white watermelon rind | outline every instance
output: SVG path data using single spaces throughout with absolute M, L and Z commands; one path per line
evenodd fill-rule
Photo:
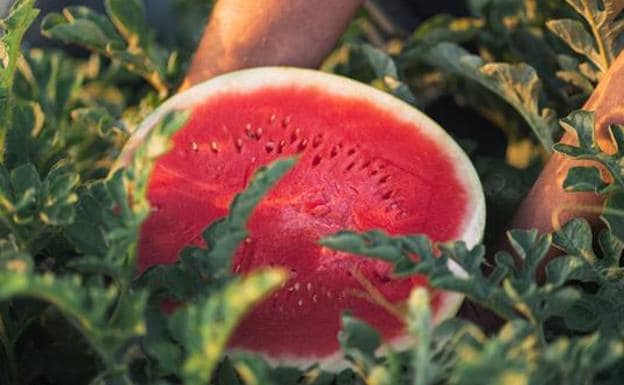
M 135 149 L 142 143 L 149 132 L 167 113 L 177 110 L 186 110 L 203 101 L 208 97 L 216 97 L 220 94 L 249 93 L 265 88 L 294 87 L 312 88 L 328 94 L 367 101 L 392 113 L 394 117 L 412 124 L 415 129 L 422 129 L 421 134 L 429 138 L 445 150 L 455 169 L 457 180 L 463 185 L 472 205 L 458 234 L 457 240 L 462 240 L 471 248 L 481 241 L 485 225 L 485 200 L 482 187 L 475 169 L 466 154 L 454 140 L 434 121 L 416 108 L 385 92 L 348 78 L 313 70 L 288 67 L 260 67 L 237 71 L 216 77 L 186 90 L 174 96 L 164 103 L 147 117 L 129 139 L 120 156 L 117 167 L 128 163 Z M 289 356 L 274 357 L 259 353 L 273 366 L 293 366 L 305 369 L 316 363 L 324 370 L 336 371 L 349 367 L 340 350 L 330 355 L 301 357 Z M 446 293 L 438 310 L 433 316 L 434 325 L 456 314 L 463 300 L 463 295 L 456 293 Z M 380 353 L 389 348 L 398 351 L 406 349 L 414 343 L 409 335 L 403 335 L 386 342 Z M 448 265 L 456 275 L 465 276 L 465 272 L 451 260 Z

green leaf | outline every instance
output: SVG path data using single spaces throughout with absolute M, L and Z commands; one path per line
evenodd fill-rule
M 591 227 L 587 221 L 583 219 L 573 219 L 568 222 L 559 230 L 553 234 L 553 243 L 567 254 L 584 258 L 588 262 L 592 263 L 596 261 L 596 255 L 594 254 L 592 244 L 593 240 Z
M 588 152 L 581 148 L 574 146 L 561 143 L 556 143 L 553 147 L 554 150 L 560 153 L 568 156 L 572 158 L 583 158 L 584 156 L 588 156 Z
M 108 370 L 116 371 L 114 378 L 127 380 L 127 373 L 118 370 L 120 363 L 116 360 L 123 355 L 123 350 L 129 347 L 129 342 L 145 333 L 145 326 L 141 317 L 147 296 L 142 293 L 135 293 L 130 296 L 123 297 L 117 302 L 118 292 L 114 287 L 106 288 L 93 285 L 88 285 L 78 276 L 62 278 L 57 278 L 49 273 L 42 275 L 14 271 L 0 271 L 0 300 L 5 300 L 17 296 L 34 298 L 51 303 L 79 329 L 99 356 Z M 121 317 L 110 317 L 110 310 L 116 306 Z
M 145 12 L 142 1 L 138 0 L 107 0 L 105 3 L 107 10 L 112 22 L 120 33 L 128 43 L 129 49 L 132 50 L 145 46 L 148 42 L 149 29 L 145 19 Z
M 123 42 L 115 31 L 114 27 L 107 18 L 94 11 L 89 8 L 81 6 L 69 7 L 64 9 L 62 14 L 52 13 L 46 15 L 42 22 L 42 34 L 50 38 L 60 40 L 66 43 L 78 44 L 100 52 L 104 52 L 108 44 L 122 45 Z
M 12 110 L 14 107 L 13 94 L 13 89 L 14 77 L 18 60 L 21 55 L 20 48 L 23 36 L 29 27 L 38 15 L 39 11 L 34 8 L 34 0 L 17 0 L 12 6 L 8 13 L 7 17 L 0 21 L 0 27 L 3 31 L 0 41 L 0 115 L 3 119 L 0 119 L 0 162 L 4 162 L 5 142 L 5 138 L 12 121 Z
M 208 281 L 218 281 L 231 276 L 231 259 L 239 245 L 248 235 L 247 222 L 255 207 L 265 195 L 274 185 L 294 164 L 295 158 L 288 158 L 276 161 L 268 166 L 259 168 L 250 181 L 246 189 L 235 197 L 231 204 L 228 216 L 212 223 L 204 231 L 203 235 L 207 248 L 188 247 L 182 251 L 180 261 L 175 264 L 164 266 L 155 266 L 145 272 L 139 281 L 139 285 L 150 287 L 152 291 L 163 297 L 173 297 L 179 299 L 187 299 L 195 296 L 209 288 Z
M 295 158 L 290 158 L 276 161 L 268 166 L 258 169 L 255 173 L 246 189 L 235 197 L 230 206 L 230 211 L 225 220 L 224 226 L 226 226 L 228 231 L 224 236 L 219 237 L 220 241 L 219 248 L 211 252 L 209 259 L 214 260 L 215 264 L 221 266 L 222 269 L 230 269 L 230 259 L 238 246 L 247 236 L 246 224 L 255 207 L 259 202 L 274 185 L 280 179 L 291 169 L 295 162 Z M 211 238 L 211 234 L 208 233 L 203 236 L 208 242 Z
M 620 242 L 624 242 L 624 191 L 618 190 L 610 195 L 605 202 L 603 213 L 600 218 L 605 222 L 612 233 Z
M 71 115 L 72 119 L 74 119 L 78 125 L 95 130 L 100 136 L 105 137 L 113 130 L 123 132 L 127 131 L 126 127 L 119 121 L 113 117 L 107 109 L 100 107 L 88 107 L 84 108 L 80 108 L 72 110 Z
M 563 183 L 563 187 L 566 191 L 575 192 L 590 192 L 601 193 L 609 185 L 602 179 L 599 168 L 594 167 L 573 167 L 568 170 L 568 173 Z
M 579 60 L 571 55 L 559 54 L 557 57 L 557 61 L 561 70 L 556 71 L 556 76 L 560 79 L 580 89 L 583 93 L 583 99 L 589 96 L 594 89 L 594 84 L 598 79 L 593 75 L 597 75 L 595 73 L 589 74 L 585 74 L 583 69 L 587 69 L 592 66 L 588 63 L 579 64 Z
M 185 349 L 185 359 L 179 373 L 187 385 L 201 385 L 207 383 L 216 367 L 228 339 L 241 317 L 257 302 L 286 280 L 286 274 L 279 270 L 267 270 L 254 273 L 243 279 L 235 279 L 225 286 L 223 290 L 199 301 L 195 304 L 187 307 L 174 313 L 172 320 L 172 330 L 175 336 L 183 345 Z
M 373 70 L 377 78 L 381 79 L 392 94 L 411 104 L 415 104 L 417 102 L 415 97 L 407 85 L 400 80 L 400 76 L 394 60 L 386 53 L 367 44 L 364 44 L 353 48 L 359 51 L 367 61 Z
M 402 241 L 388 237 L 384 232 L 373 230 L 362 234 L 358 234 L 350 231 L 342 231 L 323 238 L 319 241 L 321 245 L 337 250 L 367 256 L 379 258 L 391 262 L 395 264 L 395 273 L 401 275 L 414 273 L 415 269 L 415 264 L 411 258 L 405 254 Z M 429 242 L 426 238 L 416 236 L 409 240 L 411 246 L 415 253 L 422 257 L 432 255 L 431 247 Z
M 227 356 L 221 363 L 218 370 L 216 382 L 216 385 L 243 385 L 238 379 L 237 374 L 229 358 Z
M 485 377 L 490 384 L 507 384 L 511 383 L 526 384 L 530 383 L 531 372 L 530 355 L 534 350 L 534 346 L 529 326 L 522 322 L 507 323 L 498 333 L 497 337 L 479 341 L 463 341 L 456 347 L 458 363 L 453 367 L 451 376 L 457 384 L 474 385 L 481 384 Z
M 610 132 L 617 150 L 620 157 L 624 156 L 624 125 L 612 124 L 608 127 Z
M 533 68 L 527 64 L 485 63 L 479 56 L 473 55 L 456 44 L 450 43 L 440 43 L 429 50 L 426 56 L 426 62 L 447 72 L 464 77 L 476 82 L 501 97 L 515 109 L 524 119 L 531 128 L 545 150 L 550 151 L 553 144 L 553 135 L 556 129 L 553 111 L 547 108 L 539 110 L 539 98 L 542 87 L 541 82 Z
M 451 42 L 460 43 L 469 41 L 477 35 L 484 25 L 483 20 L 478 18 L 464 17 L 456 17 L 446 14 L 438 14 L 422 22 L 412 34 L 406 43 L 405 51 L 402 55 L 409 60 L 413 60 L 415 56 L 420 56 L 426 54 L 427 49 L 438 43 L 445 42 Z
M 590 41 L 589 33 L 583 32 L 581 23 L 568 20 L 553 20 L 548 23 L 548 27 L 558 36 L 571 46 L 573 50 L 586 56 L 602 73 L 606 72 L 622 48 L 619 36 L 624 30 L 624 20 L 618 17 L 624 8 L 624 2 L 620 0 L 606 0 L 602 1 L 590 0 L 565 0 L 583 18 L 590 28 L 594 42 Z
M 538 266 L 547 254 L 551 244 L 551 235 L 539 235 L 537 230 L 509 230 L 508 235 L 509 241 L 518 256 L 523 260 L 524 264 L 522 272 L 527 281 L 534 279 Z
M 347 66 L 338 66 L 337 71 L 344 75 L 347 75 L 360 81 L 369 83 L 390 93 L 408 103 L 412 104 L 416 104 L 416 99 L 414 95 L 407 84 L 402 81 L 401 76 L 395 62 L 394 58 L 385 52 L 368 44 L 348 45 L 349 62 Z
M 135 274 L 136 243 L 141 225 L 149 213 L 149 204 L 146 194 L 148 181 L 156 159 L 168 151 L 170 147 L 170 138 L 186 121 L 188 115 L 183 112 L 168 115 L 152 129 L 140 146 L 135 149 L 129 166 L 115 171 L 106 179 L 94 181 L 83 186 L 79 192 L 77 216 L 76 221 L 65 227 L 65 238 L 79 250 L 92 257 L 72 264 L 74 268 L 92 272 L 97 271 L 113 278 L 130 280 Z
M 594 63 L 600 63 L 600 55 L 596 49 L 591 35 L 586 30 L 584 25 L 580 21 L 569 19 L 560 19 L 556 20 L 551 20 L 546 23 L 547 27 L 556 35 L 560 38 L 575 52 L 583 55 L 588 58 Z
M 561 124 L 567 131 L 575 133 L 579 143 L 577 146 L 560 143 L 555 145 L 555 150 L 576 159 L 582 159 L 593 160 L 602 164 L 608 171 L 613 178 L 615 182 L 612 186 L 604 186 L 602 191 L 606 193 L 609 189 L 620 188 L 624 188 L 624 173 L 621 172 L 622 157 L 619 153 L 613 154 L 604 153 L 596 141 L 595 132 L 595 122 L 594 113 L 588 111 L 578 110 L 573 112 L 565 118 L 561 120 Z M 612 139 L 619 152 L 619 147 L 622 143 L 622 134 L 618 125 L 611 125 L 610 128 Z
M 601 259 L 608 268 L 614 269 L 606 272 L 609 278 L 615 278 L 621 274 L 622 270 L 619 265 L 620 260 L 624 247 L 624 243 L 617 238 L 611 231 L 604 230 L 599 233 L 598 240 L 601 252 L 602 252 L 602 259 Z
M 338 339 L 346 357 L 353 362 L 356 366 L 366 370 L 375 364 L 376 358 L 375 352 L 381 346 L 381 340 L 379 335 L 375 329 L 365 322 L 354 317 L 348 313 L 344 313 L 341 319 L 341 330 L 338 334 Z
M 578 71 L 574 70 L 575 71 L 558 71 L 556 74 L 558 78 L 580 89 L 587 95 L 591 94 L 594 90 L 594 86 L 588 78 Z
M 42 181 L 35 166 L 30 163 L 23 164 L 15 168 L 9 173 L 1 166 L 0 178 L 2 185 L 0 192 L 0 235 L 3 229 L 10 232 L 20 246 L 34 254 L 44 248 L 58 229 L 52 227 L 65 225 L 73 223 L 75 212 L 75 205 L 77 198 L 75 191 L 80 179 L 77 173 L 67 162 L 61 161 L 53 166 Z
M 594 270 L 588 265 L 587 261 L 580 257 L 576 256 L 565 256 L 561 256 L 550 261 L 545 268 L 546 281 L 556 286 L 563 286 L 568 280 L 577 279 L 581 281 L 594 281 L 599 279 Z
M 238 382 L 246 385 L 265 385 L 263 384 L 272 385 L 277 384 L 273 375 L 274 374 L 269 365 L 260 358 L 249 354 L 236 354 L 234 366 L 241 382 L 237 378 L 235 384 Z M 291 383 L 296 383 L 298 378 L 295 378 Z
M 141 76 L 156 89 L 161 99 L 165 98 L 170 90 L 165 78 L 167 55 L 162 54 L 158 48 L 153 38 L 153 34 L 148 30 L 142 5 L 138 0 L 124 1 L 111 0 L 106 2 L 106 8 L 110 19 L 85 7 L 68 7 L 64 9 L 62 14 L 53 13 L 47 14 L 42 23 L 42 35 L 68 43 L 81 45 L 97 53 L 108 57 Z
M 60 162 L 53 166 L 43 183 L 39 198 L 42 203 L 42 207 L 39 215 L 43 222 L 50 225 L 57 226 L 72 223 L 74 218 L 75 210 L 75 204 L 78 198 L 75 192 L 75 190 L 80 180 L 79 176 L 70 165 L 64 162 Z
M 581 110 L 571 112 L 567 117 L 560 120 L 561 125 L 566 131 L 575 132 L 579 142 L 579 148 L 596 149 L 597 147 L 595 140 L 594 129 L 595 121 L 593 113 Z
M 321 239 L 321 244 L 334 249 L 355 254 L 382 259 L 393 263 L 395 273 L 402 275 L 418 273 L 427 277 L 429 284 L 433 287 L 462 293 L 478 301 L 485 301 L 498 313 L 506 317 L 513 318 L 513 310 L 509 307 L 508 300 L 504 298 L 498 282 L 492 284 L 486 280 L 481 270 L 485 252 L 483 246 L 478 246 L 473 249 L 468 249 L 462 242 L 436 245 L 442 250 L 442 255 L 436 256 L 433 251 L 433 246 L 426 236 L 419 235 L 396 237 L 392 237 L 382 232 L 375 230 L 359 234 L 353 232 L 343 231 Z M 467 274 L 467 278 L 455 274 L 449 267 L 449 258 L 458 264 Z M 418 255 L 418 262 L 414 261 L 412 255 Z

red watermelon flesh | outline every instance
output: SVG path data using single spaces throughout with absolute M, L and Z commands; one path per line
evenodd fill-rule
M 139 247 L 139 262 L 141 271 L 154 264 L 174 263 L 184 245 L 203 245 L 201 233 L 209 223 L 225 215 L 235 194 L 244 189 L 255 169 L 281 157 L 298 154 L 299 162 L 259 204 L 249 222 L 250 237 L 239 248 L 233 263 L 234 273 L 245 273 L 261 267 L 282 266 L 290 270 L 290 280 L 243 319 L 230 342 L 231 348 L 263 353 L 270 360 L 295 364 L 321 360 L 331 361 L 340 349 L 336 337 L 340 327 L 340 314 L 347 309 L 376 328 L 387 342 L 399 342 L 404 334 L 403 323 L 382 303 L 398 304 L 405 300 L 413 287 L 427 285 L 424 278 L 394 279 L 389 263 L 322 248 L 317 242 L 320 238 L 343 229 L 359 230 L 382 229 L 392 234 L 423 233 L 435 240 L 464 239 L 474 244 L 482 231 L 483 200 L 474 172 L 461 151 L 435 124 L 410 107 L 377 90 L 333 76 L 303 70 L 273 69 L 243 71 L 229 76 L 230 80 L 194 99 L 190 121 L 173 137 L 174 149 L 158 160 L 149 184 L 148 194 L 153 210 L 142 229 Z M 432 291 L 432 309 L 437 318 L 459 303 L 457 298 L 447 293 Z M 414 114 L 415 119 L 406 119 L 405 113 Z M 307 75 L 321 81 L 305 81 Z M 253 77 L 269 77 L 265 82 Z M 373 292 L 385 298 L 381 302 Z

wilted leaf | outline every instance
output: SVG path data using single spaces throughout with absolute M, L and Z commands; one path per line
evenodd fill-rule
M 478 83 L 501 97 L 515 109 L 524 119 L 531 128 L 545 150 L 550 151 L 553 143 L 553 136 L 556 130 L 553 110 L 546 109 L 539 109 L 539 98 L 542 85 L 534 69 L 527 64 L 485 63 L 479 56 L 473 55 L 456 44 L 450 43 L 440 43 L 428 51 L 425 61 L 430 64 L 443 70 L 469 79 Z
M 599 64 L 601 59 L 599 54 L 596 49 L 591 35 L 586 30 L 584 25 L 580 21 L 569 19 L 560 19 L 558 20 L 551 20 L 546 23 L 549 29 L 566 43 L 574 51 L 587 57 L 595 64 Z M 607 69 L 599 67 L 603 72 Z
M 569 5 L 581 16 L 589 26 L 593 36 L 588 33 L 580 22 L 568 19 L 551 20 L 547 24 L 550 30 L 566 42 L 574 51 L 585 56 L 603 73 L 609 68 L 623 46 L 619 35 L 624 31 L 624 20 L 618 17 L 624 8 L 624 2 L 620 0 L 606 0 L 602 1 L 592 0 L 565 0 Z

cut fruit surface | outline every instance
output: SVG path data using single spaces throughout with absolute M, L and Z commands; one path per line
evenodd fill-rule
M 259 204 L 249 222 L 250 236 L 241 246 L 234 259 L 234 272 L 242 274 L 264 266 L 282 266 L 290 271 L 290 280 L 243 319 L 230 342 L 230 347 L 261 353 L 272 362 L 300 365 L 320 361 L 327 369 L 338 364 L 340 355 L 337 337 L 341 313 L 347 309 L 376 328 L 387 344 L 398 345 L 405 340 L 404 326 L 391 308 L 405 300 L 413 287 L 427 285 L 424 278 L 395 279 L 391 275 L 391 266 L 384 262 L 326 249 L 317 244 L 320 238 L 343 229 L 362 231 L 379 228 L 391 234 L 423 233 L 438 241 L 462 239 L 472 246 L 480 240 L 484 224 L 484 200 L 478 178 L 465 154 L 437 124 L 410 106 L 379 90 L 341 77 L 308 70 L 275 67 L 240 71 L 219 77 L 178 94 L 146 120 L 128 144 L 126 156 L 165 113 L 173 109 L 192 109 L 190 120 L 174 137 L 174 149 L 158 160 L 149 183 L 148 197 L 154 209 L 142 228 L 139 247 L 140 270 L 155 264 L 174 263 L 184 245 L 202 244 L 201 233 L 209 223 L 227 214 L 228 206 L 236 193 L 243 189 L 256 168 L 284 156 L 299 154 L 298 163 Z M 461 299 L 457 295 L 432 290 L 432 308 L 436 322 L 456 311 Z

